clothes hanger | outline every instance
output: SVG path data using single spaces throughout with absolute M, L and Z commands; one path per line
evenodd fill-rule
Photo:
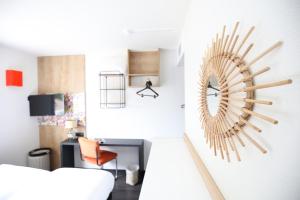
M 213 93 L 211 94 L 207 94 L 207 96 L 213 96 L 217 97 L 218 95 L 218 93 Z
M 138 95 L 142 97 L 147 96 L 155 98 L 159 96 L 159 94 L 151 88 L 152 84 L 153 83 L 149 80 L 148 80 L 145 85 L 147 86 L 143 89 L 135 93 Z M 151 95 L 147 94 L 142 94 L 143 90 L 144 92 L 145 90 L 149 90 L 153 92 L 155 94 Z

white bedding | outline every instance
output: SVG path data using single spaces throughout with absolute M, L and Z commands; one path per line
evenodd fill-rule
M 23 199 L 38 200 L 42 199 L 47 200 L 64 200 L 68 199 L 77 200 L 106 200 L 113 188 L 114 184 L 114 178 L 112 174 L 106 171 L 90 169 L 68 168 L 61 168 L 51 172 L 39 169 L 4 164 L 0 166 L 0 200 L 19 200 Z

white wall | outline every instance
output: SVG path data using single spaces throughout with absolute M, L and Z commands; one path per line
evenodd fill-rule
M 224 195 L 226 199 L 235 200 L 279 200 L 286 199 L 293 200 L 300 199 L 300 158 L 298 154 L 300 150 L 300 137 L 299 133 L 300 129 L 299 117 L 300 111 L 300 66 L 299 62 L 300 52 L 300 22 L 300 1 L 294 0 L 267 0 L 263 1 L 257 0 L 229 0 L 225 1 L 217 0 L 206 1 L 202 0 L 193 0 L 190 6 L 183 34 L 183 43 L 185 51 L 185 87 L 186 93 L 185 97 L 186 105 L 185 119 L 186 125 L 185 129 Z M 252 67 L 253 71 L 260 69 L 264 66 L 271 66 L 271 71 L 255 79 L 257 83 L 261 83 L 289 78 L 293 79 L 293 84 L 285 87 L 266 89 L 257 92 L 257 98 L 274 100 L 273 106 L 256 106 L 255 111 L 267 114 L 279 120 L 279 125 L 274 125 L 251 118 L 250 120 L 262 128 L 263 132 L 259 135 L 252 132 L 251 135 L 268 149 L 268 153 L 263 155 L 252 145 L 246 142 L 246 148 L 239 147 L 242 161 L 238 163 L 232 153 L 233 162 L 228 163 L 219 157 L 215 157 L 204 140 L 203 131 L 200 126 L 198 109 L 198 89 L 197 85 L 200 63 L 205 49 L 217 32 L 221 32 L 223 25 L 227 25 L 232 31 L 233 25 L 237 21 L 241 21 L 239 30 L 243 35 L 253 24 L 257 27 L 249 41 L 254 42 L 254 49 L 248 57 L 250 59 L 280 39 L 284 42 L 283 46 L 266 57 Z
M 39 146 L 39 136 L 37 123 L 35 118 L 31 118 L 29 115 L 29 104 L 27 99 L 28 95 L 37 92 L 37 64 L 36 57 L 25 53 L 2 46 L 0 46 L 0 95 L 1 99 L 0 104 L 0 118 L 1 122 L 0 137 L 0 164 L 7 163 L 7 164 L 26 165 L 26 156 L 29 151 Z M 5 87 L 5 69 L 15 69 L 23 71 L 23 87 Z
M 135 93 L 142 88 L 126 88 L 126 108 L 118 109 L 100 109 L 99 88 L 99 72 L 103 70 L 112 70 L 120 68 L 125 69 L 127 61 L 127 51 L 123 49 L 103 52 L 91 52 L 86 54 L 86 94 L 87 136 L 90 138 L 140 138 L 149 141 L 153 138 L 172 137 L 179 137 L 183 135 L 184 118 L 183 114 L 184 110 L 179 106 L 184 103 L 183 84 L 183 67 L 176 67 L 176 52 L 169 50 L 161 50 L 161 77 L 161 86 L 154 89 L 159 93 L 159 97 L 155 99 L 146 97 L 142 98 Z M 137 155 L 137 149 L 131 148 L 115 148 L 111 150 L 119 152 L 120 167 L 122 168 L 128 164 L 138 162 Z M 149 152 L 149 142 L 145 143 L 145 161 Z

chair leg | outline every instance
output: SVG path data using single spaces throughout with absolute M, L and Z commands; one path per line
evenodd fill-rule
M 118 165 L 117 158 L 115 158 L 116 164 L 116 170 L 115 179 L 119 178 L 118 177 Z

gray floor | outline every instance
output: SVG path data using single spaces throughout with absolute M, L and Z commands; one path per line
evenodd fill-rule
M 143 181 L 144 173 L 140 173 L 139 181 L 137 185 L 133 186 L 129 185 L 126 184 L 126 175 L 125 170 L 119 170 L 118 174 L 118 178 L 115 182 L 114 188 L 112 192 L 112 200 L 138 200 Z M 109 170 L 110 171 L 113 173 L 114 173 L 113 171 Z

